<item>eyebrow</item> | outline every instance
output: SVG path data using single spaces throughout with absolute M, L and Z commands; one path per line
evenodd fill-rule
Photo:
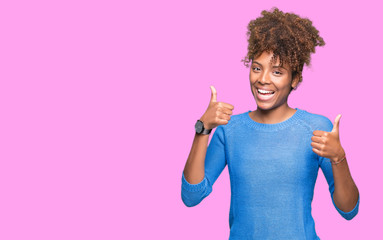
M 283 69 L 288 70 L 286 68 L 280 65 L 281 66 L 274 66 L 271 68 L 285 68 Z M 253 60 L 253 63 L 255 63 L 263 67 L 262 64 L 258 63 L 258 62 Z

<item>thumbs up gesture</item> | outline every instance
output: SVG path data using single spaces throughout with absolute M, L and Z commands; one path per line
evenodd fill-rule
M 200 119 L 204 124 L 204 128 L 208 129 L 212 129 L 218 126 L 218 125 L 222 125 L 227 124 L 230 119 L 230 115 L 232 115 L 234 107 L 233 105 L 227 103 L 221 102 L 217 102 L 217 92 L 214 86 L 210 86 L 211 90 L 211 98 L 207 109 L 203 115 Z
M 337 161 L 344 157 L 345 152 L 341 145 L 339 135 L 339 122 L 342 114 L 339 114 L 334 121 L 333 128 L 331 132 L 322 131 L 318 130 L 313 131 L 313 135 L 315 135 L 311 137 L 312 142 L 311 145 L 313 148 L 312 150 L 320 156 L 330 159 L 334 161 Z

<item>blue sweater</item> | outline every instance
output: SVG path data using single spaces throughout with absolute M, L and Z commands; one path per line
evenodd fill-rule
M 250 111 L 231 116 L 231 120 L 225 125 L 219 125 L 215 130 L 207 149 L 205 160 L 205 177 L 199 184 L 189 184 L 182 173 L 181 197 L 185 205 L 189 207 L 197 205 L 212 192 L 212 186 L 227 164 L 229 173 L 231 189 L 231 199 L 229 215 L 230 240 L 259 239 L 263 240 L 270 239 L 297 239 L 315 240 L 320 239 L 316 234 L 314 220 L 311 213 L 311 206 L 314 190 L 319 168 L 321 168 L 329 186 L 330 195 L 335 208 L 343 218 L 350 220 L 358 213 L 360 196 L 354 209 L 349 212 L 344 212 L 336 206 L 333 199 L 334 183 L 332 165 L 329 159 L 321 157 L 312 151 L 311 138 L 314 130 L 332 131 L 333 126 L 332 121 L 322 115 L 310 113 L 304 110 L 295 108 L 297 110 L 292 117 L 282 122 L 274 124 L 267 124 L 255 122 L 249 115 Z

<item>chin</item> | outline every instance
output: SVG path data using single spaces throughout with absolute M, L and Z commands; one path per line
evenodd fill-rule
M 271 110 L 278 107 L 276 103 L 274 102 L 265 102 L 267 103 L 259 101 L 256 100 L 257 107 L 258 109 L 267 110 Z
M 274 108 L 274 106 L 268 106 L 266 107 L 263 105 L 262 104 L 260 105 L 257 104 L 257 109 L 268 110 L 270 110 Z
M 260 103 L 256 101 L 257 108 L 259 109 L 263 109 L 265 110 L 273 108 L 273 104 L 271 103 L 265 103 L 267 104 L 263 103 Z

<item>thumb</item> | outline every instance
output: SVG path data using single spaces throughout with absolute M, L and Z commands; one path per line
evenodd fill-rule
M 217 93 L 215 88 L 213 87 L 215 86 L 210 86 L 211 90 L 211 98 L 210 102 L 216 102 L 217 100 Z
M 339 132 L 339 124 L 341 116 L 341 114 L 338 114 L 334 122 L 334 123 L 333 127 L 332 132 Z

